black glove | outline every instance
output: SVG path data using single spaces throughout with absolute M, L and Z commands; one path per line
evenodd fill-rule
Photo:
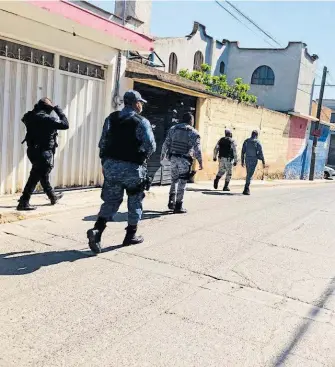
M 54 110 L 57 114 L 58 115 L 63 115 L 64 114 L 61 108 L 57 105 L 55 106 L 54 106 L 53 110 L 54 108 Z

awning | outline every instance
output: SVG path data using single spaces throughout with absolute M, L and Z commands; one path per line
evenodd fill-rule
M 37 1 L 28 0 L 24 1 L 0 1 L 0 10 L 2 15 L 0 21 L 0 32 L 13 37 L 20 35 L 28 37 L 33 41 L 39 42 L 41 44 L 49 44 L 53 45 L 59 42 L 59 47 L 65 48 L 68 41 L 75 46 L 75 41 L 85 40 L 98 44 L 98 45 L 121 50 L 129 50 L 148 51 L 153 49 L 153 40 L 146 36 L 138 33 L 119 24 L 113 22 L 76 5 L 62 0 L 54 1 Z M 55 30 L 62 33 L 55 38 Z
M 335 131 L 335 124 L 324 121 L 318 119 L 314 116 L 313 116 L 292 111 L 293 112 L 288 112 L 288 114 L 293 116 L 298 117 L 305 119 L 309 121 L 318 122 L 318 120 L 320 124 L 327 126 L 329 126 L 331 131 Z
M 174 74 L 167 73 L 163 71 L 142 64 L 138 62 L 127 60 L 127 66 L 125 76 L 135 81 L 161 88 L 192 96 L 204 98 L 216 97 L 219 98 L 225 98 L 207 91 L 205 85 L 191 81 Z

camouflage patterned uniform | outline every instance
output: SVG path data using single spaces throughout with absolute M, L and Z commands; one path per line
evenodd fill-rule
M 193 158 L 196 158 L 202 167 L 202 157 L 199 133 L 191 125 L 184 123 L 179 123 L 170 129 L 162 148 L 161 161 L 166 157 L 171 161 L 171 179 L 172 181 L 170 191 L 170 198 L 177 203 L 182 203 L 185 191 L 185 190 L 193 160 Z
M 225 181 L 227 187 L 232 177 L 233 163 L 237 163 L 237 154 L 236 143 L 233 139 L 231 144 L 232 150 L 232 156 L 230 157 L 220 157 L 219 155 L 219 169 L 216 177 L 219 179 L 226 174 Z M 214 157 L 213 155 L 214 160 L 216 160 L 219 153 L 220 147 L 220 140 L 215 147 L 214 152 Z
M 108 221 L 111 221 L 117 212 L 123 200 L 124 190 L 128 195 L 128 225 L 137 225 L 141 218 L 142 214 L 142 203 L 144 196 L 144 191 L 136 192 L 146 176 L 147 171 L 145 166 L 134 163 L 104 158 L 104 150 L 107 145 L 107 133 L 109 129 L 110 120 L 107 118 L 105 121 L 102 134 L 99 145 L 101 158 L 103 166 L 104 182 L 102 190 L 101 197 L 104 202 L 100 208 L 99 217 L 104 218 Z M 156 145 L 150 122 L 143 117 L 141 122 L 138 126 L 136 133 L 138 140 L 142 142 L 140 149 L 143 152 L 149 157 L 156 149 Z M 134 110 L 130 107 L 125 107 L 121 112 L 120 117 L 135 115 Z

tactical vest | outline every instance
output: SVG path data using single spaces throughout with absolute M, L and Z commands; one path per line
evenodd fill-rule
M 219 158 L 232 158 L 234 157 L 233 152 L 233 140 L 229 137 L 225 137 L 219 140 Z
M 138 115 L 124 118 L 120 118 L 120 112 L 118 111 L 111 114 L 109 118 L 110 120 L 110 127 L 107 136 L 107 145 L 105 155 L 109 158 L 122 161 L 135 163 L 141 165 L 143 164 L 146 158 L 145 154 L 139 151 L 141 144 L 136 135 L 136 130 L 142 118 Z
M 172 142 L 170 150 L 170 152 L 173 156 L 174 154 L 181 155 L 185 155 L 189 154 L 190 150 L 189 141 L 189 129 L 183 126 L 176 126 L 174 129 L 174 133 L 172 137 Z

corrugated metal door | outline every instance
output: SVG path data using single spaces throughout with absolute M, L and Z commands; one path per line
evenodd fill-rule
M 14 60 L 0 56 L 0 150 L 1 154 L 0 165 L 0 195 L 7 193 L 13 193 L 22 190 L 30 170 L 30 163 L 26 156 L 26 145 L 20 145 L 25 136 L 25 127 L 21 120 L 24 113 L 28 110 L 32 109 L 37 100 L 45 96 L 52 95 L 53 91 L 54 71 L 52 68 L 18 60 Z
M 197 100 L 196 97 L 186 95 L 160 88 L 155 87 L 141 83 L 135 82 L 134 85 L 134 89 L 140 92 L 144 99 L 145 99 L 149 102 L 145 106 L 142 115 L 148 119 L 153 127 L 155 137 L 157 145 L 156 153 L 151 157 L 148 163 L 148 168 L 149 174 L 153 179 L 153 184 L 167 184 L 171 183 L 170 165 L 166 165 L 162 170 L 160 163 L 160 157 L 161 151 L 167 132 L 181 117 L 185 111 L 195 111 L 196 104 Z M 173 110 L 177 111 L 177 115 L 174 114 Z
M 55 168 L 52 172 L 52 184 L 57 187 L 87 186 L 101 184 L 102 176 L 98 154 L 98 142 L 102 128 L 106 88 L 105 77 L 105 67 L 55 54 L 7 40 L 0 39 L 0 185 L 0 195 L 4 194 L 15 193 L 22 190 L 28 177 L 31 165 L 26 155 L 26 144 L 22 145 L 26 131 L 21 119 L 25 112 L 31 110 L 36 102 L 43 97 L 50 97 L 63 108 L 69 120 L 70 126 L 69 131 L 59 131 L 59 146 L 55 158 Z
M 104 118 L 105 86 L 104 80 L 97 79 L 62 71 L 59 80 L 59 96 L 58 100 L 68 118 L 70 126 L 69 130 L 59 132 L 59 147 L 56 153 L 55 162 L 55 168 L 53 172 L 53 181 L 56 186 L 63 187 L 87 186 L 101 184 L 102 178 L 99 156 L 98 143 L 101 134 Z

